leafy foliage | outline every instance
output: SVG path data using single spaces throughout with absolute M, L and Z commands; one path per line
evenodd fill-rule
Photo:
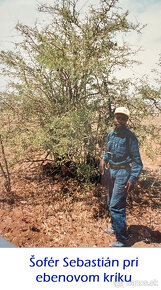
M 131 66 L 135 62 L 133 58 L 136 52 L 131 49 L 126 42 L 121 40 L 121 35 L 135 30 L 138 34 L 141 30 L 140 25 L 131 23 L 127 20 L 128 12 L 122 12 L 118 7 L 117 0 L 101 0 L 99 8 L 95 9 L 91 7 L 86 15 L 82 16 L 77 7 L 78 1 L 63 0 L 55 1 L 52 6 L 44 4 L 39 7 L 40 13 L 45 13 L 51 17 L 51 23 L 41 28 L 37 25 L 30 27 L 19 23 L 16 27 L 23 38 L 22 42 L 15 45 L 15 51 L 1 51 L 0 56 L 3 74 L 10 78 L 7 91 L 1 94 L 2 110 L 10 115 L 10 128 L 5 131 L 11 146 L 16 148 L 14 153 L 18 156 L 34 156 L 36 151 L 42 150 L 54 158 L 55 162 L 71 160 L 77 163 L 79 175 L 85 176 L 89 180 L 91 172 L 95 171 L 95 160 L 88 165 L 88 156 L 99 157 L 103 149 L 106 132 L 111 128 L 114 110 L 117 105 L 127 105 L 134 114 L 134 125 L 135 129 L 141 130 L 140 121 L 145 115 L 151 114 L 147 93 L 147 88 L 143 88 L 139 91 L 136 87 L 134 93 L 129 94 L 130 88 L 135 85 L 129 80 L 117 80 L 114 74 L 119 68 Z

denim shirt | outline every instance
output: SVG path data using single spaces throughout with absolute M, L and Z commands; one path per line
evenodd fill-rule
M 112 165 L 125 165 L 131 163 L 131 172 L 129 180 L 131 182 L 135 182 L 138 178 L 140 174 L 143 167 L 143 166 L 140 155 L 137 138 L 134 133 L 132 133 L 125 125 L 124 127 L 117 131 L 116 129 L 110 132 L 107 136 L 107 147 L 106 151 L 103 155 L 102 158 L 104 159 Z

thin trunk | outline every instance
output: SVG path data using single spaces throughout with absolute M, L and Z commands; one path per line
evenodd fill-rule
M 4 148 L 1 135 L 0 136 L 0 144 L 2 153 L 2 157 L 5 165 L 5 170 L 4 169 L 2 165 L 2 163 L 0 163 L 0 168 L 2 172 L 4 179 L 6 180 L 5 187 L 8 193 L 11 193 L 11 184 L 10 175 L 8 167 L 8 163 L 6 157 Z M 6 170 L 6 173 L 5 171 Z

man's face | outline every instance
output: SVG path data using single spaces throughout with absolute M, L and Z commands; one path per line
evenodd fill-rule
M 128 120 L 128 117 L 125 115 L 120 113 L 116 113 L 118 114 L 115 114 L 114 119 L 114 125 L 118 128 L 120 128 L 126 124 Z

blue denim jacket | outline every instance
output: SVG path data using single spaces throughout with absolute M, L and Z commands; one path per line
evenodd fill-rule
M 135 182 L 138 178 L 140 174 L 143 167 L 139 151 L 138 142 L 137 138 L 134 133 L 133 133 L 125 126 L 119 130 L 114 130 L 110 132 L 107 136 L 107 147 L 106 151 L 103 155 L 102 158 L 104 159 L 112 165 L 125 165 L 130 163 L 132 164 L 131 169 L 131 174 L 129 180 L 131 182 Z

